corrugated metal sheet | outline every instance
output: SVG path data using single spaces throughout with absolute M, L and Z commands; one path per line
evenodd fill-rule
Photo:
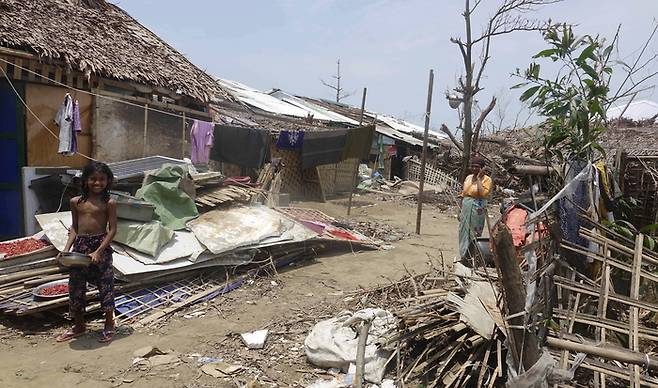
M 386 136 L 395 140 L 401 141 L 411 145 L 418 146 L 422 147 L 423 141 L 403 132 L 390 128 L 383 126 L 378 125 L 376 128 L 376 132 L 382 135 Z M 436 145 L 428 142 L 428 147 L 433 148 L 437 147 Z
M 383 115 L 376 115 L 376 118 L 384 123 L 390 127 L 396 130 L 404 133 L 411 134 L 415 132 L 420 133 L 424 133 L 424 128 L 409 122 L 391 116 Z M 434 136 L 440 139 L 445 139 L 449 138 L 445 134 L 430 130 L 429 134 Z
M 307 111 L 313 114 L 314 119 L 342 123 L 357 125 L 359 124 L 357 121 L 337 113 L 315 104 L 309 102 L 280 90 L 270 92 L 270 95 L 276 98 Z
M 225 89 L 229 91 L 233 96 L 244 103 L 256 108 L 263 110 L 270 113 L 278 114 L 302 118 L 306 118 L 309 113 L 305 110 L 301 109 L 277 98 L 237 82 L 223 79 L 218 79 L 218 83 Z
M 184 164 L 186 163 L 182 160 L 161 156 L 151 156 L 144 158 L 117 162 L 108 164 L 117 180 L 125 179 L 142 175 L 147 171 L 156 170 L 167 164 Z
M 640 121 L 652 118 L 658 114 L 658 103 L 647 100 L 642 100 L 631 103 L 623 114 L 623 118 L 629 119 L 635 121 Z M 626 105 L 625 104 L 608 109 L 607 114 L 607 119 L 618 119 Z

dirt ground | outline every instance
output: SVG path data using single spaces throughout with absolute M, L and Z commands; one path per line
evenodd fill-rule
M 322 258 L 287 269 L 275 277 L 258 279 L 252 284 L 203 304 L 180 312 L 156 327 L 137 329 L 121 326 L 115 340 L 107 346 L 96 342 L 101 325 L 99 320 L 92 322 L 90 334 L 67 343 L 56 343 L 53 338 L 63 328 L 62 323 L 34 319 L 30 322 L 0 319 L 0 387 L 149 387 L 169 387 L 304 386 L 320 378 L 330 378 L 328 372 L 306 363 L 302 342 L 316 321 L 330 317 L 349 306 L 351 291 L 361 287 L 369 288 L 401 277 L 408 271 L 419 273 L 427 269 L 428 258 L 451 260 L 456 256 L 458 242 L 455 210 L 441 210 L 435 206 L 425 206 L 423 214 L 422 236 L 414 236 L 416 208 L 412 204 L 382 199 L 372 195 L 363 195 L 356 198 L 358 206 L 352 213 L 356 220 L 374 220 L 394 226 L 411 234 L 408 238 L 391 243 L 395 249 L 341 254 Z M 155 367 L 133 365 L 134 351 L 147 346 L 154 346 L 178 358 L 179 362 Z M 241 366 L 243 370 L 228 378 L 216 378 L 201 372 L 201 357 L 208 357 Z M 239 333 L 263 329 L 271 330 L 265 348 L 261 350 L 249 350 L 240 342 Z M 321 203 L 295 203 L 291 206 L 316 208 L 336 217 L 346 217 L 345 199 Z

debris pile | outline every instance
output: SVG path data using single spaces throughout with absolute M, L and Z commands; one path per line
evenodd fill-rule
M 338 219 L 338 225 L 344 226 L 347 229 L 355 230 L 365 236 L 377 241 L 392 242 L 402 240 L 409 237 L 410 233 L 404 231 L 389 224 L 384 223 L 371 220 Z
M 236 289 L 255 276 L 275 273 L 278 269 L 316 256 L 329 249 L 378 249 L 379 243 L 319 211 L 301 208 L 265 206 L 259 203 L 266 201 L 273 205 L 272 194 L 278 194 L 278 170 L 268 165 L 257 183 L 251 183 L 250 178 L 227 178 L 216 172 L 198 173 L 189 165 L 160 163 L 156 169 L 137 173 L 144 160 L 121 162 L 117 167 L 118 186 L 128 191 L 112 193 L 117 202 L 118 230 L 112 243 L 115 278 L 116 318 L 121 321 L 143 326 L 151 325 L 188 306 L 206 301 Z M 3 243 L 6 252 L 0 259 L 0 312 L 17 316 L 26 316 L 45 311 L 65 312 L 68 304 L 68 293 L 40 291 L 62 289 L 67 286 L 67 268 L 58 265 L 56 255 L 65 248 L 72 222 L 70 210 L 56 213 L 38 214 L 36 218 L 43 231 L 35 235 Z M 100 305 L 94 302 L 99 291 L 92 287 L 87 292 L 88 311 L 98 310 Z
M 506 356 L 506 349 L 503 345 L 505 338 L 501 329 L 502 319 L 496 305 L 497 288 L 484 277 L 457 263 L 453 269 L 433 267 L 430 271 L 419 275 L 409 275 L 389 285 L 370 290 L 357 291 L 353 294 L 359 307 L 374 306 L 389 309 L 399 321 L 398 326 L 389 332 L 385 344 L 398 352 L 390 359 L 397 362 L 395 374 L 398 381 L 403 383 L 424 382 L 429 386 L 447 387 L 452 386 L 496 386 L 504 381 L 504 367 L 502 363 Z M 494 270 L 488 269 L 490 277 Z

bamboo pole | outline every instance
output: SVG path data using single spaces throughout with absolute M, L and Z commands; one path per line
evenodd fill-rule
M 553 337 L 547 337 L 547 344 L 551 347 L 558 349 L 568 350 L 572 352 L 581 353 L 585 353 L 589 355 L 619 362 L 642 366 L 654 371 L 658 371 L 658 359 L 643 353 L 630 351 L 622 348 L 610 347 L 601 347 L 593 345 L 579 343 L 567 340 L 560 339 Z
M 185 158 L 186 142 L 186 135 L 185 137 L 186 129 L 186 113 L 182 111 L 182 128 L 181 149 L 181 158 Z
M 144 104 L 144 120 L 143 141 L 143 157 L 147 157 L 147 151 L 148 151 L 147 147 L 148 121 L 148 104 Z
M 643 234 L 637 234 L 635 245 L 635 253 L 633 263 L 633 271 L 631 275 L 631 284 L 630 297 L 635 300 L 639 300 L 639 290 L 641 278 L 640 273 L 642 262 L 643 240 Z M 639 316 L 639 308 L 631 305 L 629 313 L 629 349 L 635 352 L 639 352 L 639 338 L 638 334 Z M 638 365 L 634 365 L 630 368 L 631 378 L 631 387 L 636 388 L 640 388 L 640 368 Z
M 350 216 L 351 212 L 353 193 L 355 188 L 356 182 L 356 178 L 358 174 L 358 170 L 360 162 L 360 159 L 357 158 L 355 165 L 354 170 L 352 177 L 352 183 L 350 189 L 348 204 L 347 215 Z M 363 122 L 367 92 L 367 88 L 364 88 L 363 91 L 361 108 L 359 124 L 361 126 Z M 336 167 L 337 170 L 337 164 Z
M 431 109 L 434 74 L 432 68 L 429 73 L 429 80 L 426 112 L 425 117 L 425 124 L 423 140 L 422 154 L 419 186 L 416 225 L 416 234 L 420 234 L 421 228 L 422 206 L 424 186 L 427 152 L 428 134 L 429 130 Z
M 607 242 L 603 247 L 603 256 L 604 260 L 602 270 L 601 291 L 598 303 L 598 315 L 599 319 L 604 320 L 607 318 L 607 310 L 609 289 L 610 277 L 610 265 L 608 262 L 608 257 L 609 251 Z M 604 373 L 597 373 L 598 379 L 595 379 L 595 383 L 601 388 L 606 388 L 606 378 Z M 606 329 L 602 327 L 597 329 L 597 340 L 601 342 L 606 342 Z

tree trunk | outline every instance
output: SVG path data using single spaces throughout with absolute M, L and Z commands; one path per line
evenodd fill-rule
M 463 107 L 464 121 L 462 130 L 463 134 L 463 151 L 460 181 L 464 181 L 469 172 L 472 143 L 473 131 L 472 118 L 473 96 L 473 85 L 472 42 L 471 16 L 470 1 L 466 0 L 465 5 L 465 10 L 464 14 L 466 31 L 466 40 L 464 57 L 465 71 L 465 83 L 463 86 L 463 97 L 464 109 Z
M 463 148 L 461 172 L 460 181 L 464 181 L 470 170 L 470 160 L 472 149 L 472 139 L 473 135 L 472 130 L 472 98 L 469 96 L 465 96 L 464 105 L 464 123 L 462 131 L 463 133 Z
M 516 259 L 516 252 L 510 230 L 506 225 L 499 223 L 492 233 L 492 237 L 494 248 L 494 259 L 500 275 L 504 291 L 504 297 L 507 308 L 507 314 L 511 316 L 524 311 L 526 295 L 520 268 Z M 524 370 L 527 371 L 536 363 L 540 356 L 539 343 L 534 331 L 526 329 L 510 329 L 512 342 L 515 350 L 512 354 L 517 366 L 521 357 Z M 509 319 L 509 326 L 523 327 L 525 323 L 523 315 Z

